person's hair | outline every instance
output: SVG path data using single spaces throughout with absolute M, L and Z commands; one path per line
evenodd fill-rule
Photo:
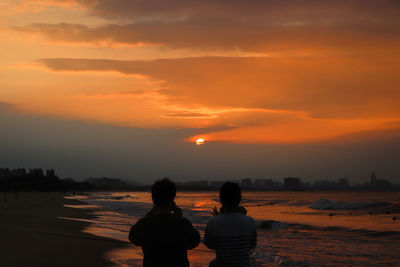
M 176 193 L 176 185 L 167 178 L 163 179 L 155 182 L 152 186 L 151 190 L 153 203 L 157 205 L 168 205 L 173 203 Z
M 220 191 L 220 200 L 223 206 L 231 207 L 235 207 L 240 205 L 239 204 L 241 200 L 241 190 L 238 184 L 231 182 L 226 182 L 221 186 Z

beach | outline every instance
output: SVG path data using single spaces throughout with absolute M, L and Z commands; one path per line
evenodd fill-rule
M 124 248 L 128 245 L 109 238 L 95 236 L 82 231 L 91 224 L 84 221 L 95 218 L 90 214 L 93 210 L 89 208 L 79 209 L 63 205 L 73 205 L 82 204 L 79 200 L 65 199 L 61 193 L 47 193 L 32 192 L 28 193 L 1 193 L 0 210 L 0 233 L 1 239 L 0 262 L 1 266 L 72 266 L 111 266 L 116 265 L 106 258 L 106 253 L 114 249 Z
M 400 259 L 398 255 L 400 228 L 399 220 L 391 219 L 400 216 L 400 197 L 395 193 L 363 193 L 329 192 L 323 193 L 301 192 L 245 192 L 242 202 L 258 225 L 258 244 L 251 256 L 257 266 L 363 266 L 367 265 L 382 266 L 395 266 Z M 108 266 L 121 267 L 142 266 L 142 250 L 130 244 L 127 238 L 130 227 L 152 207 L 151 196 L 148 192 L 93 192 L 85 195 L 65 196 L 59 193 L 19 193 L 16 198 L 15 193 L 7 193 L 7 204 L 2 193 L 0 200 L 0 231 L 2 248 L 0 252 L 0 266 Z M 192 222 L 203 238 L 205 226 L 211 216 L 210 210 L 218 203 L 216 192 L 180 192 L 176 199 L 177 205 L 183 209 L 183 215 Z M 201 244 L 187 253 L 192 267 L 207 266 L 216 254 Z
M 14 267 L 25 266 L 57 267 L 68 266 L 95 266 L 99 267 L 108 266 L 118 267 L 141 266 L 143 255 L 140 247 L 136 247 L 129 243 L 127 233 L 105 227 L 100 224 L 104 219 L 108 220 L 117 214 L 100 206 L 90 205 L 72 197 L 57 193 L 26 192 L 17 194 L 9 192 L 1 195 L 0 210 L 0 231 L 2 248 L 0 252 L 0 266 Z M 192 266 L 208 266 L 208 262 L 215 256 L 201 243 L 194 251 L 189 251 L 188 256 Z M 134 223 L 136 220 L 129 220 L 128 224 Z

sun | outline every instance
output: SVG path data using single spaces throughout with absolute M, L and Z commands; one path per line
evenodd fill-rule
M 203 145 L 205 142 L 205 140 L 201 138 L 198 138 L 196 141 L 196 145 Z

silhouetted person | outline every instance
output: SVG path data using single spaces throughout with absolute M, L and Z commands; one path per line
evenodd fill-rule
M 220 187 L 220 199 L 222 207 L 219 213 L 215 207 L 213 214 L 216 216 L 211 218 L 206 227 L 205 232 L 205 238 L 204 242 L 207 247 L 216 251 L 216 259 L 210 263 L 210 267 L 235 266 L 247 267 L 252 265 L 249 256 L 250 250 L 256 246 L 257 233 L 254 219 L 246 215 L 247 212 L 245 208 L 239 206 L 241 198 L 241 189 L 236 183 L 226 182 Z
M 182 210 L 176 206 L 174 200 L 176 193 L 176 185 L 167 179 L 163 179 L 154 183 L 151 190 L 153 203 L 154 205 L 151 211 L 143 218 L 138 221 L 131 229 L 129 235 L 129 239 L 134 245 L 141 246 L 144 254 L 143 267 L 154 266 L 167 266 L 182 267 L 190 266 L 187 256 L 187 250 L 192 249 L 198 245 L 200 241 L 200 236 L 198 231 L 194 229 L 190 221 L 182 217 Z

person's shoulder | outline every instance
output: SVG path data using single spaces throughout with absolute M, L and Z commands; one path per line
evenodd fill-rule
M 155 218 L 151 218 L 154 220 L 160 220 L 165 221 L 169 223 L 177 224 L 188 225 L 192 225 L 190 221 L 184 217 L 182 216 L 177 216 L 173 214 L 164 214 L 161 216 L 159 216 Z
M 153 224 L 158 221 L 163 220 L 162 216 L 154 214 L 148 214 L 138 220 L 136 223 L 136 225 L 144 225 Z
M 255 222 L 254 218 L 251 217 L 247 215 L 243 215 L 245 219 L 249 221 L 250 222 L 255 223 Z
M 146 225 L 149 219 L 146 215 L 145 217 L 139 219 L 135 224 L 135 226 L 141 226 Z
M 184 217 L 176 217 L 177 220 L 184 225 L 188 225 L 192 226 L 192 225 L 191 221 Z
M 234 221 L 246 224 L 250 226 L 255 225 L 255 220 L 251 217 L 247 215 L 240 213 L 234 213 L 233 215 L 232 213 L 232 218 L 229 218 L 229 220 Z
M 245 215 L 244 215 L 243 219 L 248 227 L 254 229 L 256 228 L 256 222 L 252 217 Z
M 191 222 L 191 221 L 184 217 L 179 216 L 175 216 L 175 218 L 173 218 L 174 224 L 177 224 L 183 230 L 187 231 L 191 231 L 193 230 L 193 226 Z
M 217 223 L 223 219 L 223 218 L 222 214 L 218 214 L 220 215 L 214 216 L 209 219 L 207 224 L 213 224 Z
M 131 233 L 136 232 L 136 233 L 145 231 L 145 230 L 148 226 L 147 220 L 146 217 L 144 217 L 140 219 L 132 226 L 130 231 Z
M 217 227 L 221 222 L 222 217 L 221 214 L 220 215 L 214 216 L 209 219 L 207 223 L 207 228 L 210 229 L 214 227 Z
M 224 223 L 235 221 L 237 216 L 241 216 L 239 214 L 233 213 L 225 213 L 215 216 L 211 217 L 208 222 L 207 225 L 213 225 L 226 224 Z
M 251 224 L 255 224 L 255 220 L 251 217 L 247 215 L 241 214 L 240 218 L 244 221 L 245 221 Z

